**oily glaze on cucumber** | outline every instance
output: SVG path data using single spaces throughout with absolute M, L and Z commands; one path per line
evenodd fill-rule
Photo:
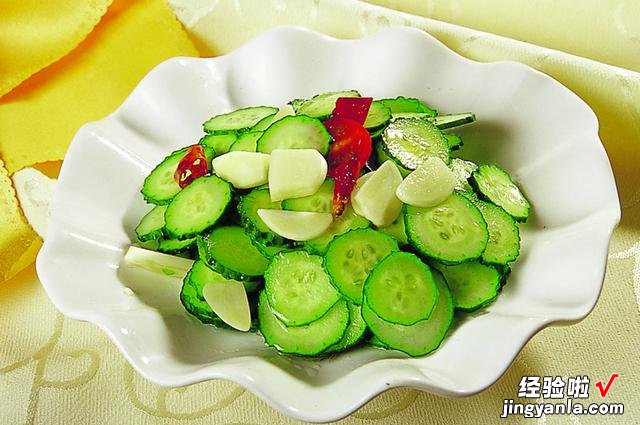
M 407 118 L 405 119 L 397 119 L 393 121 L 387 126 L 382 134 L 383 146 L 385 152 L 400 165 L 410 170 L 414 170 L 427 158 L 432 156 L 439 158 L 447 164 L 450 162 L 450 149 L 445 135 L 436 127 L 432 124 L 424 120 L 413 118 Z
M 459 193 L 455 193 L 442 203 L 433 207 L 422 208 L 406 205 L 404 213 L 406 229 L 409 241 L 414 248 L 423 255 L 447 264 L 455 264 L 474 259 L 480 257 L 486 247 L 489 236 L 486 223 L 480 211 L 465 197 Z
M 182 240 L 181 239 L 160 237 L 158 241 L 157 251 L 165 253 L 176 254 L 184 252 L 194 247 L 196 243 L 196 237 Z
M 214 150 L 214 156 L 219 156 L 229 152 L 234 143 L 237 141 L 238 137 L 235 133 L 230 133 L 228 134 L 208 134 L 204 136 L 200 139 L 199 144 L 206 146 Z

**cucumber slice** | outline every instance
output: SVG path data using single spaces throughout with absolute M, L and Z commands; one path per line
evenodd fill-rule
M 323 183 L 327 174 L 328 167 L 325 158 L 317 151 L 313 149 L 276 149 L 271 152 L 268 177 L 269 189 L 272 201 L 280 201 L 289 198 L 298 198 L 314 194 L 320 187 Z
M 308 254 L 304 251 L 299 250 L 280 253 L 272 260 L 264 275 L 265 279 L 265 291 L 270 305 L 275 315 L 287 326 L 301 326 L 319 319 L 339 300 L 340 296 L 331 283 L 328 275 L 322 265 L 322 257 Z
M 204 262 L 198 260 L 194 262 L 191 268 L 184 279 L 180 294 L 180 299 L 187 312 L 194 316 L 203 323 L 219 326 L 225 326 L 224 322 L 215 314 L 204 298 L 202 291 L 205 284 L 214 279 L 223 277 L 217 273 L 209 269 Z
M 436 116 L 437 112 L 423 103 L 419 100 L 415 98 L 408 98 L 401 96 L 399 96 L 394 99 L 389 98 L 387 99 L 382 99 L 379 101 L 389 109 L 391 113 L 395 115 L 401 113 L 420 113 L 429 116 Z
M 227 153 L 212 160 L 212 167 L 216 175 L 232 184 L 234 188 L 247 189 L 262 185 L 268 183 L 270 155 L 257 152 L 251 152 L 237 151 Z
M 238 135 L 231 133 L 229 134 L 208 134 L 200 139 L 199 144 L 206 146 L 213 149 L 215 156 L 223 155 L 228 152 L 238 139 Z
M 157 239 L 162 236 L 165 223 L 164 216 L 167 206 L 156 206 L 146 214 L 145 214 L 135 229 L 136 235 L 141 242 Z
M 451 162 L 449 166 L 451 170 L 457 178 L 457 182 L 455 188 L 457 190 L 467 192 L 472 192 L 473 190 L 468 181 L 472 174 L 478 167 L 474 162 L 457 158 L 452 158 Z
M 205 261 L 209 267 L 229 279 L 244 280 L 261 277 L 267 268 L 269 261 L 252 243 L 251 238 L 247 235 L 242 227 L 236 226 L 215 227 L 210 233 L 196 237 L 200 259 Z
M 339 341 L 343 337 L 349 321 L 349 311 L 345 300 L 338 301 L 327 313 L 317 320 L 302 326 L 289 327 L 279 320 L 267 299 L 267 294 L 263 291 L 260 295 L 258 303 L 258 314 L 259 328 L 267 344 L 284 353 L 304 355 L 314 355 L 318 354 Z
M 241 134 L 230 147 L 229 152 L 236 151 L 256 152 L 257 148 L 257 140 L 262 136 L 263 132 L 261 131 L 248 131 Z
M 331 353 L 343 351 L 359 343 L 364 337 L 367 327 L 361 313 L 361 307 L 353 303 L 348 303 L 349 317 L 348 325 L 342 338 L 336 343 L 324 350 L 324 353 Z
M 506 265 L 510 262 L 516 260 L 519 254 L 520 243 L 519 230 L 515 220 L 501 208 L 490 203 L 478 200 L 473 203 L 478 207 L 486 222 L 489 235 L 487 246 L 482 254 L 481 258 L 484 263 L 499 265 Z
M 437 127 L 442 130 L 459 126 L 475 122 L 476 120 L 475 114 L 471 113 L 463 113 L 459 114 L 442 115 L 437 116 L 430 119 L 433 124 Z
M 331 137 L 320 120 L 306 116 L 287 116 L 272 124 L 257 141 L 257 151 L 266 153 L 270 153 L 276 149 L 315 149 L 323 155 L 327 154 Z
M 410 243 L 422 254 L 447 264 L 453 264 L 474 259 L 480 257 L 486 246 L 489 237 L 486 223 L 479 210 L 467 198 L 457 193 L 455 193 L 442 203 L 434 207 L 426 208 L 405 206 L 405 224 Z
M 333 221 L 333 216 L 329 213 L 278 210 L 260 209 L 256 212 L 262 220 L 275 234 L 294 241 L 306 241 L 317 237 L 327 230 Z
M 369 274 L 379 261 L 394 251 L 398 250 L 397 242 L 392 237 L 371 229 L 355 229 L 335 238 L 329 245 L 324 260 L 324 265 L 331 278 L 334 285 L 341 294 L 352 302 L 358 305 L 362 303 L 362 294 L 363 286 Z
M 284 210 L 330 213 L 332 212 L 333 199 L 334 183 L 333 179 L 326 179 L 314 194 L 298 198 L 286 199 L 282 201 L 282 206 Z
M 170 202 L 165 213 L 166 230 L 173 238 L 184 239 L 191 238 L 213 226 L 223 214 L 231 199 L 231 185 L 213 174 L 207 177 L 200 177 L 196 179 L 177 194 Z
M 175 172 L 180 162 L 189 148 L 187 147 L 174 152 L 163 159 L 150 173 L 144 180 L 141 192 L 146 202 L 152 203 L 158 205 L 167 205 L 171 200 L 181 189 L 174 177 Z
M 380 142 L 375 144 L 374 151 L 375 149 L 376 163 L 381 164 L 389 160 L 393 160 L 395 162 L 398 169 L 403 177 L 405 177 L 410 174 L 412 170 L 407 169 L 401 165 L 386 152 L 384 147 L 384 143 Z
M 395 193 L 398 199 L 407 204 L 418 207 L 431 207 L 439 204 L 449 197 L 453 192 L 455 186 L 458 181 L 455 175 L 443 161 L 436 157 L 429 157 L 421 164 L 398 185 Z
M 430 268 L 415 255 L 405 252 L 393 252 L 376 265 L 369 275 L 364 285 L 364 295 L 363 304 L 367 304 L 379 317 L 388 322 L 405 325 L 411 325 L 419 321 L 428 319 L 437 301 L 438 293 Z
M 399 350 L 411 356 L 420 356 L 425 355 L 437 349 L 444 339 L 454 317 L 454 310 L 451 293 L 440 273 L 436 272 L 433 273 L 436 286 L 438 290 L 438 301 L 429 318 L 409 326 L 395 324 L 382 320 L 366 303 L 362 307 L 362 314 L 365 321 L 375 336 L 370 342 L 372 345 Z
M 157 249 L 159 252 L 175 254 L 180 253 L 186 251 L 194 246 L 196 242 L 196 238 L 191 238 L 182 240 L 173 238 L 158 238 L 158 245 Z
M 407 245 L 409 243 L 405 229 L 404 215 L 400 213 L 400 215 L 391 225 L 384 227 L 380 227 L 375 229 L 390 236 L 394 238 L 398 243 L 401 246 Z
M 474 261 L 455 265 L 433 264 L 443 275 L 451 291 L 455 308 L 464 311 L 473 311 L 494 301 L 498 294 L 499 288 L 501 287 L 502 277 L 496 268 Z
M 371 104 L 363 126 L 370 131 L 374 131 L 384 126 L 388 123 L 391 118 L 391 113 L 389 109 L 384 104 L 379 101 L 373 101 Z
M 496 205 L 501 207 L 509 214 L 517 220 L 523 222 L 527 220 L 530 210 L 530 204 L 506 171 L 495 165 L 480 165 L 478 169 L 472 173 L 471 184 L 483 197 Z
M 259 121 L 249 130 L 246 132 L 263 132 L 274 120 L 274 116 L 275 118 L 276 114 L 273 114 L 266 116 Z
M 451 151 L 461 149 L 459 148 L 463 146 L 463 142 L 461 137 L 457 135 L 453 134 L 446 134 L 444 135 L 447 141 L 448 146 Z
M 227 113 L 215 116 L 211 118 L 203 124 L 205 132 L 214 134 L 218 133 L 233 132 L 240 132 L 245 131 L 256 125 L 258 122 L 266 117 L 277 113 L 278 108 L 266 106 L 258 106 L 256 107 L 249 107 L 240 109 Z
M 329 117 L 335 107 L 336 100 L 341 97 L 360 97 L 360 94 L 356 90 L 331 92 L 319 94 L 305 101 L 301 104 L 297 108 L 293 105 L 297 115 L 305 115 L 311 117 L 318 118 L 323 120 Z
M 390 123 L 382 134 L 385 152 L 406 169 L 415 170 L 427 157 L 437 157 L 447 164 L 450 162 L 450 150 L 445 136 L 439 129 L 429 122 L 420 119 L 410 118 L 405 119 L 396 119 Z
M 295 111 L 291 105 L 285 105 L 279 109 L 277 113 L 262 120 L 253 127 L 251 131 L 263 131 L 267 129 L 270 125 L 279 120 L 287 116 L 295 115 Z
M 251 324 L 251 317 L 249 304 L 246 291 L 242 283 L 234 280 L 222 280 L 218 281 L 212 281 L 204 285 L 202 292 L 203 297 L 217 316 L 227 324 L 233 328 L 242 331 L 249 331 Z
M 240 219 L 242 225 L 255 242 L 265 245 L 277 245 L 283 242 L 282 238 L 274 233 L 269 228 L 258 215 L 258 209 L 281 209 L 281 202 L 272 202 L 268 189 L 264 189 L 256 188 L 246 195 L 240 197 L 237 207 Z
M 333 239 L 335 237 L 353 229 L 369 227 L 370 223 L 367 219 L 356 214 L 351 206 L 348 205 L 341 216 L 335 218 L 327 230 L 317 237 L 303 243 L 304 248 L 309 252 L 322 255 L 326 252 L 328 245 Z

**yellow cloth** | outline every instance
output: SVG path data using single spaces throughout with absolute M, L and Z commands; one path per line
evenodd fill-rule
M 1 56 L 0 77 L 0 96 L 5 94 L 33 74 L 61 58 L 77 46 L 91 31 L 106 11 L 112 0 L 71 1 L 29 0 L 12 1 L 4 0 L 0 4 L 0 52 Z
M 0 231 L 0 282 L 9 279 L 22 269 L 32 263 L 42 243 L 40 239 L 27 222 L 19 207 L 13 187 L 3 163 L 0 158 L 0 227 L 3 231 Z
M 508 1 L 494 0 L 364 0 L 370 3 L 487 32 L 574 54 L 640 72 L 640 3 L 636 0 L 583 0 L 579 1 L 537 0 L 512 0 Z
M 198 53 L 183 32 L 166 4 L 160 0 L 140 0 L 133 2 L 119 0 L 112 5 L 101 23 L 76 50 L 31 78 L 9 94 L 0 99 L 0 132 L 3 136 L 0 140 L 0 153 L 10 174 L 33 163 L 62 159 L 71 140 L 78 128 L 86 122 L 98 119 L 113 111 L 124 99 L 137 83 L 153 66 L 170 57 L 180 55 L 197 55 Z
M 613 239 L 606 281 L 600 299 L 593 312 L 581 324 L 565 327 L 552 327 L 535 336 L 498 383 L 479 395 L 463 399 L 447 399 L 410 389 L 392 390 L 380 396 L 340 423 L 345 424 L 540 424 L 640 424 L 640 361 L 638 356 L 640 319 L 640 308 L 634 294 L 634 286 L 640 295 L 640 197 L 637 166 L 640 156 L 640 113 L 635 101 L 640 97 L 640 77 L 636 74 L 572 56 L 413 16 L 405 15 L 352 1 L 248 0 L 223 1 L 209 0 L 171 0 L 172 5 L 201 47 L 214 54 L 227 52 L 261 30 L 280 24 L 299 24 L 337 36 L 356 37 L 390 25 L 408 25 L 427 30 L 465 56 L 480 60 L 514 59 L 527 63 L 552 75 L 583 97 L 596 111 L 601 122 L 601 136 L 611 157 L 623 204 L 623 220 Z M 299 423 L 283 416 L 236 385 L 223 381 L 212 381 L 178 389 L 164 389 L 149 383 L 134 373 L 103 332 L 93 325 L 64 318 L 57 313 L 40 288 L 32 268 L 0 287 L 0 329 L 8 329 L 0 349 L 0 423 L 267 424 L 288 424 Z M 602 402 L 592 384 L 599 380 L 606 381 L 613 372 L 622 375 L 612 386 L 606 402 L 625 402 L 626 411 L 623 416 L 548 416 L 538 421 L 515 417 L 499 420 L 504 398 L 515 398 L 521 376 L 560 375 L 564 376 L 589 375 L 592 381 L 589 402 Z M 429 4 L 444 5 L 446 0 L 431 0 Z M 518 16 L 519 8 L 512 7 L 512 16 Z

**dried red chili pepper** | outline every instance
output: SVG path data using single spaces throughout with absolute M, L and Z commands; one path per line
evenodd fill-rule
M 206 157 L 204 149 L 202 145 L 195 145 L 190 147 L 179 163 L 174 174 L 174 178 L 180 187 L 183 188 L 199 177 L 206 175 L 209 171 L 209 164 Z
M 339 117 L 333 117 L 324 122 L 325 127 L 332 137 L 334 142 L 330 145 L 328 160 L 328 176 L 335 180 L 332 211 L 334 216 L 340 216 L 349 200 L 360 172 L 371 154 L 372 148 L 371 138 L 367 130 L 358 122 L 352 119 Z

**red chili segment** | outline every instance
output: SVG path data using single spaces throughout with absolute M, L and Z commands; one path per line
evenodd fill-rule
M 369 97 L 342 97 L 337 99 L 335 107 L 332 114 L 332 118 L 345 118 L 354 120 L 360 124 L 364 124 L 371 104 L 374 98 Z
M 189 148 L 189 149 L 179 163 L 177 168 L 174 174 L 174 178 L 180 187 L 183 188 L 199 177 L 206 175 L 209 171 L 209 164 L 206 157 L 204 149 L 202 145 L 195 145 Z
M 333 178 L 335 182 L 333 200 L 333 216 L 340 216 L 349 200 L 360 172 L 371 154 L 372 148 L 371 138 L 367 130 L 359 123 L 351 119 L 338 117 L 332 117 L 323 123 L 333 139 L 328 156 L 328 175 Z

